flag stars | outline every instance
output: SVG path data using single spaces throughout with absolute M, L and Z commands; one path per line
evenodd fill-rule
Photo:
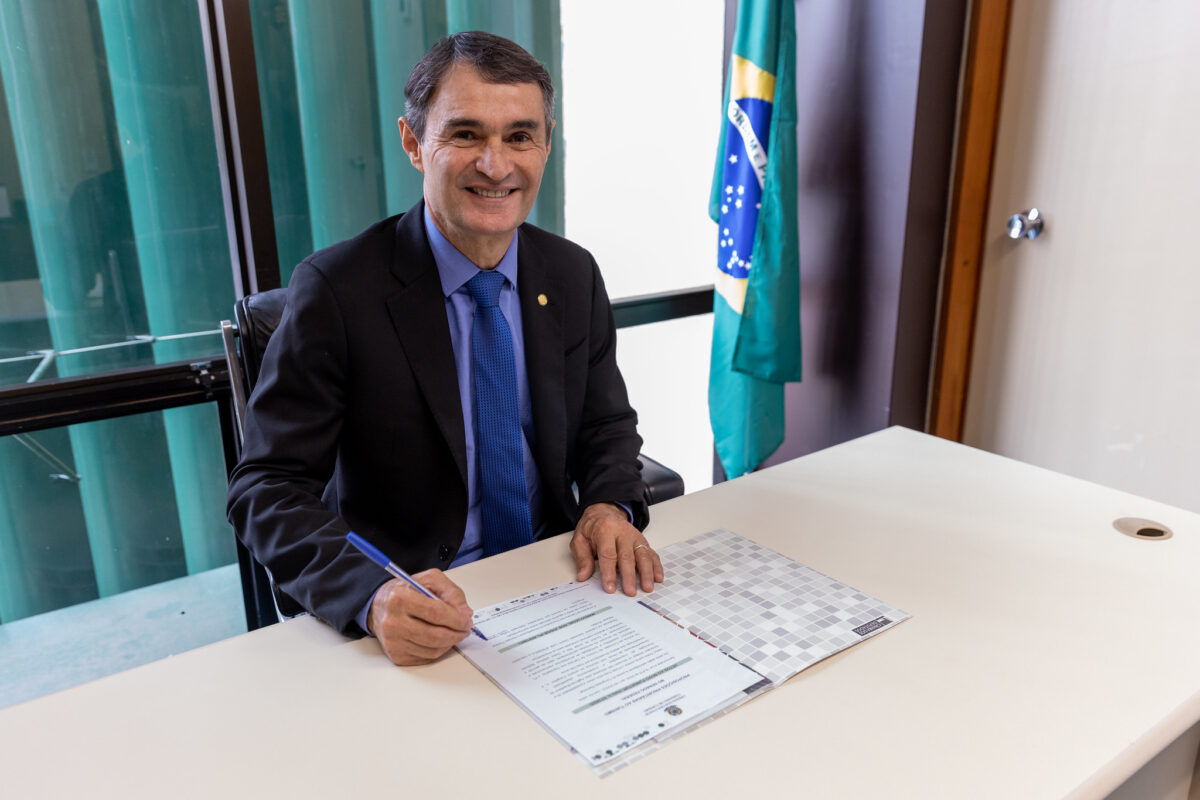
M 741 200 L 740 198 L 735 201 L 735 205 L 737 208 L 741 208 L 743 204 L 742 198 Z
M 725 192 L 727 195 L 731 195 L 733 191 L 733 189 L 731 185 L 727 185 L 725 188 Z
M 737 154 L 732 154 L 729 158 L 729 162 L 730 164 L 734 164 L 738 163 L 738 158 Z
M 744 185 L 739 185 L 737 191 L 738 195 L 743 195 L 745 191 L 745 189 Z
M 728 213 L 729 209 L 727 205 L 722 205 L 721 208 L 721 213 L 724 214 Z
M 727 237 L 731 234 L 728 228 L 724 228 L 722 233 L 724 234 L 722 235 Z

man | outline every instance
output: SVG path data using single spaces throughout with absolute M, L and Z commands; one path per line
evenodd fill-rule
M 406 116 L 398 121 L 404 149 L 423 177 L 423 201 L 406 213 L 372 226 L 356 237 L 316 253 L 297 266 L 289 287 L 288 306 L 267 351 L 248 412 L 243 458 L 230 480 L 229 519 L 245 543 L 271 573 L 288 612 L 306 608 L 348 634 L 370 633 L 395 664 L 416 664 L 436 659 L 468 634 L 472 613 L 461 590 L 440 570 L 574 527 L 570 545 L 581 581 L 598 569 L 606 591 L 650 591 L 663 577 L 660 559 L 640 533 L 649 519 L 636 456 L 641 442 L 615 358 L 615 328 L 599 271 L 586 250 L 524 223 L 538 192 L 553 129 L 553 87 L 543 66 L 517 45 L 489 34 L 470 31 L 441 40 L 414 68 L 406 86 Z M 352 529 L 387 553 L 440 599 L 430 599 L 384 573 L 344 541 Z

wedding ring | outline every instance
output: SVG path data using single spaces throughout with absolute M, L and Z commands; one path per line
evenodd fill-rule
M 642 548 L 647 548 L 648 546 L 649 545 L 643 543 L 636 546 L 632 549 L 636 552 L 637 549 Z

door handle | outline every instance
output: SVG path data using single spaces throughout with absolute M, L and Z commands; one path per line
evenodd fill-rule
M 1008 221 L 1008 237 L 1017 241 L 1022 238 L 1035 239 L 1043 232 L 1044 219 L 1039 209 L 1035 207 L 1012 215 Z

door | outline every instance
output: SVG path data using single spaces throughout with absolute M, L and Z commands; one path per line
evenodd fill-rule
M 1192 0 L 1013 0 L 1010 38 L 992 184 L 963 441 L 974 446 L 1200 512 L 1200 207 L 1200 4 Z M 1044 214 L 1044 234 L 1033 240 L 1006 238 L 1008 215 L 1036 206 Z

